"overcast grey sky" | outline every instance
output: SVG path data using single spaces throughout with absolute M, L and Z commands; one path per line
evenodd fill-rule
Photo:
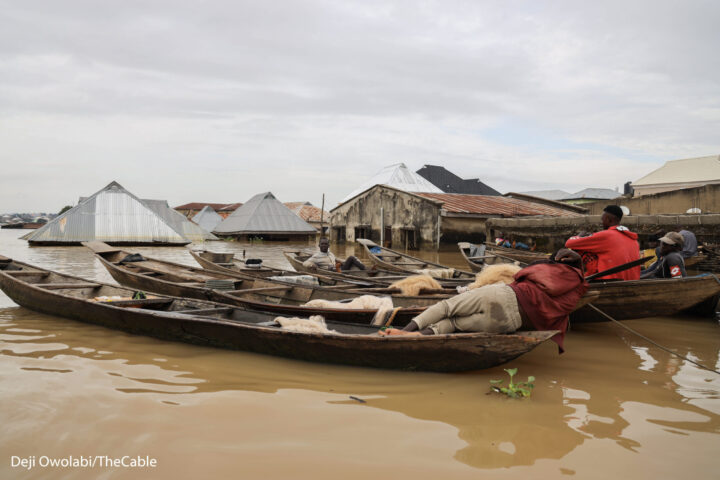
M 207 1 L 0 1 L 0 211 L 54 211 L 116 180 L 141 198 L 167 199 L 173 206 L 190 201 L 241 202 L 269 189 L 282 201 L 308 200 L 319 206 L 323 191 L 330 207 L 385 165 L 403 161 L 414 171 L 424 164 L 439 164 L 464 177 L 478 177 L 501 192 L 557 188 L 573 192 L 586 187 L 612 188 L 639 178 L 667 160 L 720 153 L 720 3 L 713 1 L 605 1 L 601 2 L 475 1 Z

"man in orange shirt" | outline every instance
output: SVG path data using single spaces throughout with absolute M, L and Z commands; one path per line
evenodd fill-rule
M 586 274 L 588 275 L 640 259 L 639 252 L 638 235 L 619 224 L 624 212 L 616 205 L 610 205 L 605 208 L 601 219 L 604 230 L 588 236 L 574 236 L 567 240 L 565 246 L 582 254 L 586 264 Z M 603 280 L 613 279 L 624 280 L 636 280 L 640 278 L 640 266 L 602 277 Z M 587 261 L 587 257 L 596 257 L 596 261 Z

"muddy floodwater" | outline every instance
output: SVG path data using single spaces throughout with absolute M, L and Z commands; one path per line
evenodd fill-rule
M 702 479 L 720 478 L 720 376 L 663 352 L 613 323 L 574 326 L 565 340 L 566 353 L 561 356 L 551 341 L 502 367 L 460 374 L 413 373 L 318 364 L 156 340 L 25 310 L 0 293 L 0 478 L 80 478 L 405 479 L 453 478 Z M 720 370 L 720 327 L 715 319 L 684 316 L 629 321 L 625 324 L 681 354 Z M 0 230 L 0 254 L 90 279 L 114 283 L 102 265 L 83 247 L 28 247 L 20 230 Z M 287 247 L 311 248 L 307 245 L 208 242 L 207 249 L 263 258 L 266 264 L 288 267 L 281 253 Z M 41 467 L 40 460 L 72 457 L 148 458 L 156 460 L 156 467 Z M 507 367 L 519 368 L 518 377 L 536 376 L 535 388 L 530 399 L 516 400 L 489 393 L 489 380 L 505 378 Z M 132 248 L 144 254 L 193 265 L 193 260 L 185 248 Z M 452 250 L 419 254 L 456 267 L 464 266 L 458 253 Z M 34 458 L 32 468 L 13 467 L 13 462 Z M 332 248 L 338 254 L 353 253 L 350 248 Z

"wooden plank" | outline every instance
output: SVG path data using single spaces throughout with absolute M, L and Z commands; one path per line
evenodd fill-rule
M 229 312 L 233 310 L 233 308 L 227 307 L 220 307 L 216 308 L 200 309 L 191 310 L 193 309 L 174 311 L 173 313 L 191 314 L 204 315 L 204 314 L 219 313 Z
M 98 288 L 102 286 L 101 284 L 93 283 L 51 283 L 47 284 L 32 284 L 35 286 L 43 288 L 48 290 L 67 289 L 75 289 L 94 288 Z
M 275 286 L 273 287 L 265 287 L 250 289 L 239 290 L 225 291 L 223 293 L 231 294 L 248 293 L 266 292 L 273 291 L 291 290 L 295 287 L 287 286 Z
M 97 303 L 108 303 L 120 307 L 132 307 L 148 305 L 156 305 L 169 304 L 174 301 L 173 299 L 163 298 L 153 298 L 149 299 L 139 299 L 117 300 L 97 301 Z

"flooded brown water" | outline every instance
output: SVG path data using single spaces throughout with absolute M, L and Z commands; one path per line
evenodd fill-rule
M 720 377 L 670 355 L 612 324 L 577 325 L 566 337 L 566 353 L 559 357 L 555 344 L 548 343 L 503 367 L 518 367 L 519 377 L 536 376 L 536 386 L 530 399 L 516 400 L 489 393 L 489 380 L 506 377 L 502 367 L 461 374 L 412 373 L 325 365 L 155 340 L 21 309 L 0 292 L 0 453 L 0 478 L 310 478 L 314 479 L 361 478 L 532 478 L 717 478 L 720 465 Z M 713 368 L 720 369 L 720 328 L 714 319 L 687 317 L 639 319 L 625 323 L 678 352 Z M 110 276 L 88 251 L 80 247 L 28 247 L 17 230 L 0 230 L 0 254 L 79 276 L 111 282 Z M 154 457 L 156 468 L 12 468 L 11 457 L 60 458 L 71 456 Z M 208 249 L 240 252 L 285 267 L 281 252 L 288 244 L 258 245 L 211 242 Z M 141 253 L 190 264 L 195 263 L 184 248 L 137 248 Z M 462 268 L 460 254 L 425 252 L 428 258 Z

